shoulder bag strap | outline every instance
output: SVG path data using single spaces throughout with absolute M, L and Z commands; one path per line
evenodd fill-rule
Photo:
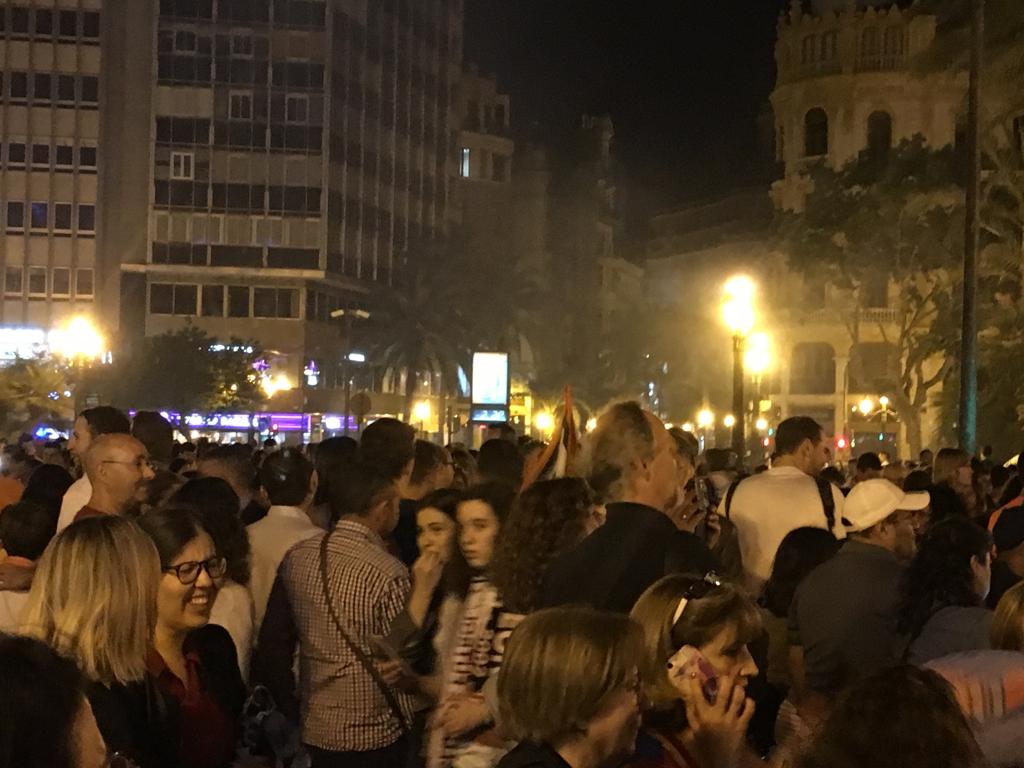
M 364 669 L 368 673 L 383 695 L 398 722 L 403 733 L 409 733 L 410 727 L 395 695 L 392 689 L 382 678 L 373 661 L 352 638 L 342 622 L 337 612 L 329 589 L 327 559 L 328 534 L 321 539 L 319 554 L 319 567 L 324 596 L 330 616 L 346 644 Z
M 827 480 L 820 478 L 815 478 L 816 483 L 823 506 L 823 510 L 825 515 L 829 532 L 833 531 L 836 523 L 835 516 L 835 501 L 832 488 L 832 484 Z
M 726 519 L 731 519 L 731 508 L 734 496 L 737 489 L 742 480 L 742 478 L 731 483 L 731 484 L 727 490 L 725 499 L 724 510 Z

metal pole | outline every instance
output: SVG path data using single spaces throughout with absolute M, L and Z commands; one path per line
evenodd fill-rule
M 980 116 L 981 74 L 983 60 L 985 7 L 984 0 L 973 0 L 972 41 L 971 47 L 968 116 L 968 145 L 970 165 L 966 193 L 966 208 L 961 355 L 959 418 L 960 448 L 974 455 L 977 439 L 977 342 L 978 326 L 976 300 L 977 288 L 977 259 L 980 235 L 980 199 L 981 167 Z
M 349 432 L 351 388 L 350 359 L 353 346 L 352 339 L 352 316 L 351 312 L 346 312 L 345 316 L 346 332 L 346 338 L 345 353 L 343 362 L 344 384 L 344 420 L 343 433 L 346 437 Z
M 745 457 L 745 437 L 744 432 L 745 416 L 744 379 L 743 359 L 744 351 L 744 340 L 742 335 L 736 334 L 733 339 L 734 353 L 733 413 L 735 421 L 732 432 L 732 447 L 737 454 L 741 464 Z

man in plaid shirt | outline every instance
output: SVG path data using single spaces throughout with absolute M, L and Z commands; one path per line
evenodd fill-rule
M 329 610 L 321 573 L 320 557 L 322 537 L 316 537 L 294 546 L 283 560 L 270 597 L 253 664 L 253 682 L 267 685 L 284 714 L 301 719 L 303 740 L 312 755 L 314 768 L 363 766 L 381 768 L 404 766 L 408 749 L 402 723 L 377 682 L 344 639 Z M 331 602 L 348 635 L 368 656 L 372 656 L 370 638 L 386 636 L 393 618 L 403 610 L 410 588 L 409 573 L 402 563 L 385 551 L 384 539 L 394 530 L 399 515 L 399 495 L 396 482 L 373 466 L 354 466 L 339 483 L 332 483 L 332 506 L 343 515 L 328 537 L 326 551 L 328 588 Z M 406 723 L 412 718 L 412 699 L 397 689 L 390 689 Z M 396 683 L 401 674 L 398 662 L 376 663 L 386 683 Z M 299 677 L 297 691 L 293 671 L 293 656 L 297 646 L 299 654 Z

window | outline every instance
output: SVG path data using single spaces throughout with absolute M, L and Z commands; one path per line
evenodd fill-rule
M 82 96 L 81 100 L 85 103 L 97 104 L 99 100 L 98 78 L 93 76 L 83 76 L 81 80 L 82 90 Z
M 53 29 L 53 11 L 45 9 L 41 9 L 35 11 L 35 31 L 36 35 L 44 36 L 48 36 L 52 35 Z
M 92 297 L 94 293 L 94 276 L 93 269 L 89 268 L 80 268 L 76 270 L 76 280 L 75 293 L 77 297 Z
M 12 72 L 10 75 L 10 95 L 12 99 L 27 99 L 28 95 L 28 77 L 26 73 L 22 72 Z
M 54 229 L 58 231 L 63 231 L 70 232 L 72 228 L 72 205 L 69 203 L 56 203 L 54 206 Z
M 231 119 L 235 119 L 248 120 L 252 118 L 252 93 L 248 91 L 232 91 L 230 95 L 229 115 Z
M 69 168 L 73 167 L 74 161 L 74 147 L 67 145 L 58 145 L 55 150 L 56 167 L 61 168 Z
M 72 38 L 77 36 L 77 12 L 70 10 L 61 10 L 59 18 L 59 33 L 61 37 L 67 37 Z
M 833 31 L 823 34 L 821 38 L 820 53 L 820 61 L 825 62 L 831 62 L 835 60 L 837 55 L 837 33 Z
M 198 285 L 173 285 L 173 314 L 180 315 L 193 316 L 197 314 L 197 299 Z
M 95 169 L 97 166 L 97 148 L 93 146 L 81 146 L 79 149 L 79 164 L 82 169 Z
M 889 27 L 884 31 L 883 46 L 884 53 L 887 57 L 898 58 L 903 56 L 905 52 L 905 37 L 903 27 Z
M 80 233 L 90 233 L 95 232 L 95 205 L 78 205 L 78 229 Z
M 205 317 L 222 317 L 224 313 L 224 286 L 217 286 L 206 285 L 201 287 L 202 295 L 201 314 Z
M 887 113 L 880 110 L 869 115 L 868 126 L 867 146 L 869 155 L 874 159 L 883 160 L 887 157 L 892 145 L 892 117 Z
M 877 28 L 871 27 L 863 31 L 861 37 L 861 57 L 866 58 L 877 56 L 879 52 L 879 37 Z
M 51 74 L 35 74 L 33 78 L 33 99 L 37 101 L 50 101 L 52 98 L 52 90 L 53 80 Z
M 790 387 L 792 394 L 834 394 L 836 374 L 834 349 L 828 343 L 802 343 L 795 346 L 792 353 Z
M 20 231 L 24 230 L 25 220 L 25 206 L 23 202 L 17 202 L 9 201 L 7 205 L 7 221 L 6 226 L 8 231 Z
M 244 318 L 250 316 L 250 289 L 246 286 L 229 286 L 227 290 L 228 294 L 228 316 L 235 318 Z
M 151 284 L 150 290 L 149 310 L 151 314 L 168 315 L 173 315 L 174 303 L 173 285 L 167 284 Z
M 251 33 L 233 35 L 231 39 L 231 55 L 238 57 L 252 57 L 253 53 L 253 39 Z
M 260 318 L 295 318 L 298 314 L 298 295 L 295 289 L 253 288 L 253 316 Z
M 41 144 L 34 144 L 32 148 L 32 165 L 35 167 L 49 167 L 50 159 L 50 149 L 49 145 Z
M 100 16 L 99 12 L 89 11 L 83 12 L 83 37 L 87 38 L 98 39 L 100 36 Z
M 805 116 L 805 157 L 817 157 L 827 155 L 829 150 L 829 134 L 828 117 L 825 111 L 819 107 L 809 111 Z
M 801 60 L 804 65 L 815 63 L 816 45 L 816 36 L 810 35 L 803 38 L 802 43 L 802 53 Z
M 180 30 L 175 33 L 174 46 L 175 51 L 181 53 L 194 53 L 197 49 L 197 37 L 195 33 L 187 30 Z
M 6 266 L 4 274 L 4 296 L 22 297 L 24 288 L 23 282 L 24 280 L 24 268 L 21 266 Z
M 471 178 L 471 149 L 463 147 L 461 153 L 460 175 L 464 178 Z
M 48 217 L 49 207 L 46 202 L 33 202 L 31 205 L 31 226 L 32 230 L 46 230 L 48 226 Z
M 24 143 L 16 142 L 8 144 L 8 164 L 12 166 L 24 166 L 26 159 L 26 146 Z
M 28 292 L 30 297 L 45 297 L 47 293 L 47 269 L 44 267 L 28 267 Z
M 172 152 L 171 157 L 171 178 L 178 180 L 190 180 L 194 179 L 194 153 L 190 152 Z
M 58 101 L 65 102 L 73 102 L 75 99 L 75 78 L 70 75 L 59 75 L 57 79 L 57 95 Z
M 860 303 L 863 308 L 870 309 L 885 308 L 889 307 L 889 288 L 888 275 L 880 272 L 869 276 L 863 280 L 860 286 Z
M 18 35 L 27 35 L 29 32 L 29 9 L 22 7 L 11 8 L 11 26 L 12 32 Z
M 65 297 L 70 296 L 70 269 L 65 267 L 55 267 L 52 273 L 52 295 L 59 296 Z
M 304 96 L 291 95 L 287 97 L 286 106 L 286 118 L 287 122 L 296 123 L 308 123 L 309 106 L 308 97 Z

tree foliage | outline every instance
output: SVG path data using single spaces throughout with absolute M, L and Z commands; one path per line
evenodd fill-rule
M 30 359 L 19 359 L 10 364 L 0 368 L 0 430 L 5 434 L 24 431 L 40 421 L 70 421 L 74 415 L 73 397 L 67 393 L 71 385 L 68 369 L 51 358 L 34 358 Z
M 223 344 L 195 326 L 189 325 L 183 329 L 145 338 L 130 355 L 112 369 L 111 374 L 116 380 L 112 383 L 113 399 L 127 406 L 149 409 L 171 408 L 180 412 L 250 411 L 258 409 L 265 400 L 253 363 L 262 355 L 257 345 L 234 338 Z

